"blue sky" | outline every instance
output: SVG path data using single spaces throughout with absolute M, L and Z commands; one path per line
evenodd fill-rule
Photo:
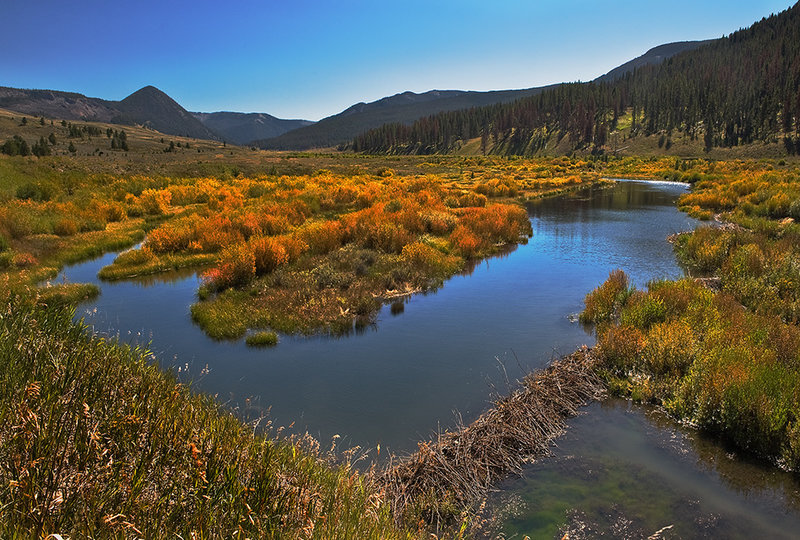
M 284 118 L 321 119 L 360 101 L 371 101 L 407 90 L 421 92 L 433 89 L 487 90 L 531 87 L 564 81 L 589 80 L 661 43 L 719 37 L 792 5 L 789 0 L 671 0 L 667 1 L 603 0 L 407 0 L 397 2 L 342 0 L 334 2 L 304 0 L 270 1 L 209 1 L 0 0 L 0 85 L 73 91 L 107 99 L 120 99 L 149 83 L 163 90 L 189 110 L 263 112 Z

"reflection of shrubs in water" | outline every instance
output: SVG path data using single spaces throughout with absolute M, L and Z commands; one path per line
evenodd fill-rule
M 396 301 L 391 304 L 390 311 L 392 315 L 399 315 L 403 313 L 405 308 L 405 302 L 401 300 L 400 301 Z
M 514 204 L 489 204 L 486 196 L 433 175 L 409 177 L 340 176 L 322 169 L 312 176 L 269 178 L 238 178 L 222 183 L 214 179 L 198 179 L 190 185 L 157 183 L 141 178 L 135 191 L 118 182 L 114 193 L 122 208 L 140 207 L 145 215 L 164 216 L 149 234 L 142 249 L 122 256 L 100 272 L 105 279 L 119 279 L 187 265 L 193 262 L 217 264 L 203 273 L 203 284 L 198 293 L 201 303 L 193 308 L 193 317 L 212 337 L 227 338 L 244 335 L 246 328 L 269 327 L 284 333 L 339 332 L 368 327 L 384 301 L 412 293 L 437 289 L 449 277 L 470 265 L 526 238 L 531 232 L 526 210 Z M 487 183 L 504 194 L 513 183 Z

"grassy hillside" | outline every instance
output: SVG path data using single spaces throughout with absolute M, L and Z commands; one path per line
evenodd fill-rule
M 412 535 L 396 528 L 387 504 L 372 486 L 371 475 L 357 473 L 348 461 L 337 463 L 310 438 L 276 441 L 246 426 L 205 396 L 196 395 L 150 363 L 150 353 L 91 336 L 85 327 L 73 323 L 69 311 L 38 307 L 12 297 L 0 319 L 0 377 L 4 390 L 0 399 L 0 535 L 7 538 L 48 536 L 110 538 L 218 537 L 283 538 L 408 538 Z
M 153 86 L 146 86 L 120 101 L 113 101 L 87 97 L 81 94 L 47 90 L 34 90 L 0 87 L 0 108 L 11 110 L 29 116 L 64 119 L 70 121 L 88 121 L 112 123 L 129 126 L 144 126 L 169 134 L 204 139 L 219 140 L 220 136 L 205 126 L 171 98 Z
M 552 88 L 556 85 L 528 89 L 484 92 L 464 91 L 432 91 L 421 94 L 406 92 L 370 103 L 359 103 L 336 115 L 326 118 L 311 126 L 291 131 L 281 136 L 270 139 L 255 141 L 256 146 L 267 149 L 285 150 L 332 147 L 348 142 L 357 135 L 367 130 L 389 123 L 410 124 L 420 118 L 443 112 L 511 102 L 534 95 Z M 660 63 L 681 52 L 694 49 L 707 42 L 678 42 L 655 47 L 643 55 L 624 64 L 597 79 L 598 81 L 615 80 L 641 66 Z
M 385 125 L 356 136 L 351 146 L 355 151 L 423 154 L 451 152 L 470 139 L 481 137 L 481 147 L 510 155 L 534 155 L 568 141 L 567 151 L 614 152 L 624 135 L 623 116 L 630 114 L 629 134 L 634 137 L 656 135 L 666 139 L 687 136 L 691 141 L 702 140 L 704 150 L 776 143 L 783 145 L 785 154 L 796 154 L 800 148 L 800 103 L 797 99 L 797 81 L 800 77 L 800 3 L 788 9 L 720 39 L 714 40 L 692 50 L 685 50 L 662 63 L 645 65 L 616 80 L 564 84 L 511 103 L 441 113 L 420 119 L 410 125 L 399 123 Z

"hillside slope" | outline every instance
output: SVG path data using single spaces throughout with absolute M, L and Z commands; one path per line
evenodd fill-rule
M 648 65 L 658 64 L 676 55 L 686 51 L 690 51 L 712 42 L 714 40 L 704 40 L 700 41 L 683 41 L 664 44 L 653 48 L 649 50 L 644 54 L 617 67 L 605 74 L 595 79 L 595 82 L 612 82 L 621 78 L 638 68 Z
M 255 141 L 255 145 L 263 149 L 294 150 L 334 146 L 347 142 L 361 132 L 392 122 L 408 124 L 419 118 L 445 111 L 449 111 L 498 103 L 506 103 L 541 92 L 544 88 L 530 88 L 530 89 L 483 92 L 451 90 L 444 91 L 434 90 L 420 94 L 405 92 L 369 103 L 358 103 L 338 114 L 321 120 L 313 125 L 297 129 L 275 138 Z
M 164 133 L 172 134 L 201 139 L 220 139 L 219 135 L 207 127 L 166 94 L 153 86 L 147 86 L 130 95 L 118 103 L 117 107 L 122 115 L 117 119 L 122 123 L 130 123 L 143 125 Z
M 0 87 L 0 108 L 11 110 L 33 116 L 44 116 L 57 119 L 109 122 L 119 114 L 119 110 L 115 107 L 116 102 L 95 98 L 91 98 L 77 93 L 48 90 L 35 90 Z
M 126 125 L 139 125 L 152 128 L 166 134 L 213 140 L 220 140 L 220 136 L 204 125 L 165 93 L 152 86 L 146 86 L 120 101 L 112 101 L 88 97 L 81 94 L 48 90 L 35 90 L 0 87 L 0 108 L 11 110 L 33 116 L 42 116 L 73 121 L 88 121 L 112 123 Z
M 486 92 L 451 90 L 446 91 L 434 90 L 420 94 L 405 92 L 369 103 L 358 103 L 338 114 L 324 119 L 311 126 L 294 130 L 275 138 L 255 141 L 255 145 L 265 149 L 294 150 L 334 146 L 351 141 L 356 135 L 385 124 L 396 123 L 408 125 L 423 117 L 446 112 L 506 103 L 529 97 L 551 89 L 559 85 L 548 86 L 516 90 L 492 91 Z M 623 64 L 597 79 L 597 81 L 613 81 L 641 66 L 659 63 L 679 53 L 699 47 L 708 41 L 692 41 L 665 44 L 649 50 L 643 55 Z
M 506 154 L 567 153 L 578 150 L 595 152 L 616 151 L 619 142 L 657 134 L 660 147 L 671 148 L 670 136 L 680 137 L 692 143 L 700 143 L 704 151 L 757 144 L 779 146 L 785 154 L 800 153 L 800 7 L 799 3 L 777 15 L 765 18 L 748 28 L 690 50 L 685 50 L 660 63 L 642 65 L 614 80 L 564 84 L 512 103 L 443 113 L 420 119 L 411 125 L 395 124 L 385 125 L 355 137 L 352 147 L 356 151 L 414 153 L 449 152 L 461 147 L 465 140 L 481 138 L 481 149 Z
M 190 113 L 208 128 L 221 136 L 224 140 L 240 145 L 244 145 L 256 140 L 277 137 L 289 131 L 314 124 L 315 123 L 307 120 L 280 119 L 265 113 L 216 112 L 210 113 L 195 112 Z

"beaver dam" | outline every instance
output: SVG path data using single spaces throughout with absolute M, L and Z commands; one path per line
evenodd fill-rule
M 396 518 L 401 523 L 419 515 L 439 531 L 441 525 L 453 522 L 456 510 L 473 509 L 485 498 L 491 486 L 509 473 L 521 471 L 524 464 L 549 453 L 553 440 L 565 431 L 565 420 L 576 415 L 580 407 L 605 396 L 605 385 L 596 372 L 597 360 L 591 349 L 583 348 L 570 355 L 555 361 L 546 369 L 530 374 L 523 379 L 521 388 L 501 399 L 470 424 L 442 433 L 432 441 L 419 443 L 418 451 L 389 468 L 379 481 L 390 501 Z

